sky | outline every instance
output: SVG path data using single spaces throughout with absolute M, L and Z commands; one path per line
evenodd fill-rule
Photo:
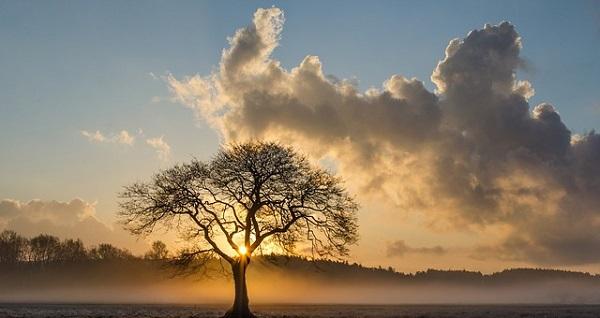
M 0 5 L 0 149 L 0 228 L 12 228 L 30 236 L 42 230 L 63 236 L 78 236 L 94 244 L 105 240 L 140 251 L 147 247 L 145 241 L 135 240 L 116 225 L 117 193 L 128 183 L 146 179 L 159 169 L 197 157 L 204 160 L 216 152 L 221 142 L 259 137 L 291 143 L 316 161 L 336 169 L 362 204 L 359 219 L 361 239 L 350 259 L 369 265 L 392 266 L 405 272 L 430 268 L 461 268 L 489 271 L 521 265 L 600 271 L 600 214 L 594 196 L 600 188 L 598 135 L 591 131 L 600 127 L 600 1 L 414 1 L 200 2 L 118 1 L 62 2 L 3 1 Z M 242 55 L 244 34 L 235 32 L 241 29 L 258 34 L 257 46 Z

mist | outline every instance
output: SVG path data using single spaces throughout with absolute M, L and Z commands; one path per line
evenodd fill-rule
M 557 303 L 600 303 L 600 277 L 582 273 L 546 270 L 523 269 L 485 275 L 477 272 L 432 270 L 413 274 L 396 273 L 391 269 L 366 268 L 356 264 L 328 261 L 310 261 L 299 258 L 273 257 L 256 257 L 247 276 L 251 304 L 450 304 Z M 143 260 L 91 262 L 76 264 L 51 264 L 44 266 L 25 266 L 3 270 L 0 279 L 0 302 L 19 303 L 142 303 L 165 304 L 213 304 L 227 306 L 232 300 L 233 284 L 226 269 L 221 269 L 217 261 L 208 267 L 186 276 L 173 276 L 175 270 L 163 267 L 165 263 Z

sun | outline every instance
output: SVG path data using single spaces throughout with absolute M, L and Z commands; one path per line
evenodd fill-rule
M 243 245 L 239 247 L 238 250 L 241 255 L 246 255 L 248 251 L 247 250 L 246 246 Z

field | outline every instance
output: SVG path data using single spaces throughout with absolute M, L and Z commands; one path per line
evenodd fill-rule
M 322 318 L 328 317 L 375 318 L 397 317 L 408 318 L 515 318 L 526 318 L 530 317 L 541 318 L 585 318 L 600 317 L 600 306 L 594 305 L 425 305 L 314 305 L 258 305 L 253 307 L 258 316 L 268 318 L 282 317 L 291 318 L 309 317 Z M 78 317 L 87 318 L 139 318 L 154 317 L 158 318 L 220 317 L 227 307 L 216 305 L 99 305 L 77 304 L 72 305 L 64 304 L 2 304 L 0 308 L 0 317 L 15 318 L 39 318 L 43 317 L 54 318 Z

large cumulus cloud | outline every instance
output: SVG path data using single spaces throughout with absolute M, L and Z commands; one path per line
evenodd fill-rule
M 230 47 L 224 50 L 218 70 L 206 76 L 197 75 L 180 79 L 169 75 L 168 82 L 174 97 L 216 128 L 227 141 L 254 138 L 273 139 L 296 145 L 316 159 L 331 158 L 351 185 L 359 185 L 361 193 L 384 196 L 401 210 L 425 215 L 435 224 L 439 223 L 482 229 L 492 225 L 504 224 L 509 230 L 496 246 L 480 246 L 474 256 L 526 260 L 541 263 L 579 264 L 600 262 L 600 203 L 598 197 L 600 190 L 600 136 L 593 132 L 575 138 L 563 122 L 555 107 L 546 103 L 532 107 L 527 101 L 534 93 L 531 83 L 516 79 L 516 71 L 525 64 L 519 55 L 522 46 L 521 39 L 512 24 L 506 22 L 470 32 L 465 38 L 450 41 L 444 58 L 434 69 L 431 79 L 436 86 L 435 92 L 428 91 L 420 81 L 395 75 L 383 82 L 382 88 L 361 92 L 351 82 L 324 75 L 323 67 L 318 57 L 309 55 L 295 68 L 286 71 L 271 55 L 278 44 L 284 21 L 283 12 L 277 8 L 256 10 L 252 24 L 237 31 L 230 41 Z

